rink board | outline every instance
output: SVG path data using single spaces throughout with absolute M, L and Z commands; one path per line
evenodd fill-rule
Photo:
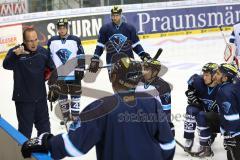
M 1 117 L 0 118 L 0 142 L 1 146 L 0 153 L 0 159 L 3 160 L 12 160 L 16 159 L 18 160 L 22 160 L 24 159 L 21 154 L 21 147 L 23 143 L 28 139 L 24 136 L 14 128 L 5 120 Z M 45 154 L 35 153 L 37 154 L 32 154 L 32 160 L 51 160 L 51 158 Z

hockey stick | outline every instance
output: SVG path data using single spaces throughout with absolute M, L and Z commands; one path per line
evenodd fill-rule
M 155 60 L 157 60 L 161 54 L 163 50 L 162 48 L 159 48 L 156 54 L 153 58 Z
M 60 120 L 60 125 L 64 125 L 67 132 L 69 131 L 68 127 L 67 126 L 67 121 L 66 123 L 63 119 L 61 122 Z
M 221 32 L 221 33 L 226 45 L 228 44 L 227 39 L 226 41 L 226 36 L 224 35 L 222 26 L 220 25 L 218 26 Z
M 227 147 L 226 150 L 229 151 L 231 156 L 232 160 L 236 160 L 235 156 L 234 155 L 233 151 L 231 147 Z
M 175 138 L 176 143 L 183 149 L 184 149 L 184 146 L 176 139 Z
M 232 160 L 236 160 L 232 149 L 230 149 L 230 152 Z
M 193 156 L 193 153 L 189 151 L 185 151 L 185 147 L 182 145 L 184 144 L 182 144 L 176 139 L 175 138 L 176 143 L 186 152 L 192 156 Z
M 194 157 L 198 157 L 197 154 L 197 152 L 186 151 L 184 145 L 183 147 L 183 143 L 182 145 L 177 139 L 175 139 L 176 143 L 187 153 L 191 156 Z
M 159 48 L 157 52 L 153 58 L 153 60 L 157 60 L 161 54 L 163 50 L 162 48 Z M 112 65 L 113 64 L 109 64 L 104 66 L 99 67 L 99 69 L 108 68 L 110 68 Z M 77 69 L 79 68 L 77 68 L 74 70 L 81 71 L 83 70 L 81 68 Z M 84 70 L 89 70 L 89 68 L 85 69 Z
M 185 151 L 185 147 L 182 145 L 184 144 L 182 144 L 176 139 L 175 138 L 176 143 L 186 152 L 192 156 L 193 156 L 193 153 L 188 151 Z
M 100 68 L 98 69 L 109 68 L 113 65 L 109 64 L 107 65 L 98 67 Z M 79 71 L 83 71 L 83 70 L 82 68 L 77 68 L 74 70 Z M 85 69 L 84 70 L 85 71 L 89 70 L 89 68 Z

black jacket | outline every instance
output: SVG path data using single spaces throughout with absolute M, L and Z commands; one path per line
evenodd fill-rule
M 36 52 L 30 52 L 30 54 L 26 54 L 17 56 L 13 51 L 16 47 L 13 48 L 9 50 L 3 62 L 3 66 L 4 68 L 9 70 L 13 70 L 14 86 L 12 99 L 15 101 L 23 101 L 36 102 L 43 99 L 46 99 L 46 90 L 45 85 L 44 72 L 46 68 L 50 68 L 52 71 L 55 67 L 53 62 L 47 49 L 44 48 L 40 46 L 39 45 Z

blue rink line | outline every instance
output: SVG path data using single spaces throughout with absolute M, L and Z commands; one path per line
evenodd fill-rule
M 21 145 L 26 141 L 27 141 L 27 138 L 19 132 L 13 127 L 5 120 L 1 117 L 0 118 L 0 128 L 1 128 L 13 138 L 17 143 Z M 46 154 L 40 153 L 33 153 L 32 156 L 33 157 L 38 160 L 51 160 L 51 157 Z

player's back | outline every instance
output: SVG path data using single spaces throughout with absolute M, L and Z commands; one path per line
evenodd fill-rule
M 239 111 L 240 111 L 239 106 L 240 101 L 239 90 L 240 85 L 239 83 L 235 84 L 227 82 L 227 83 L 222 84 L 218 91 L 217 96 L 217 100 L 219 107 L 221 123 L 221 130 L 222 132 L 229 131 L 232 133 L 230 134 L 239 133 L 240 133 L 240 129 L 239 131 L 240 126 Z
M 143 160 L 149 159 L 154 160 L 162 160 L 169 156 L 173 156 L 174 150 L 174 143 L 173 137 L 165 116 L 158 101 L 153 97 L 147 94 L 143 93 L 137 93 L 135 101 L 124 102 L 124 100 L 128 101 L 130 97 L 124 94 L 115 95 L 110 97 L 104 98 L 104 104 L 116 104 L 109 113 L 101 118 L 102 123 L 101 124 L 103 128 L 104 132 L 101 140 L 97 143 L 96 147 L 98 160 L 136 160 L 134 159 Z M 172 148 L 167 150 L 164 146 L 166 144 L 172 144 Z M 162 144 L 162 150 L 160 147 Z

